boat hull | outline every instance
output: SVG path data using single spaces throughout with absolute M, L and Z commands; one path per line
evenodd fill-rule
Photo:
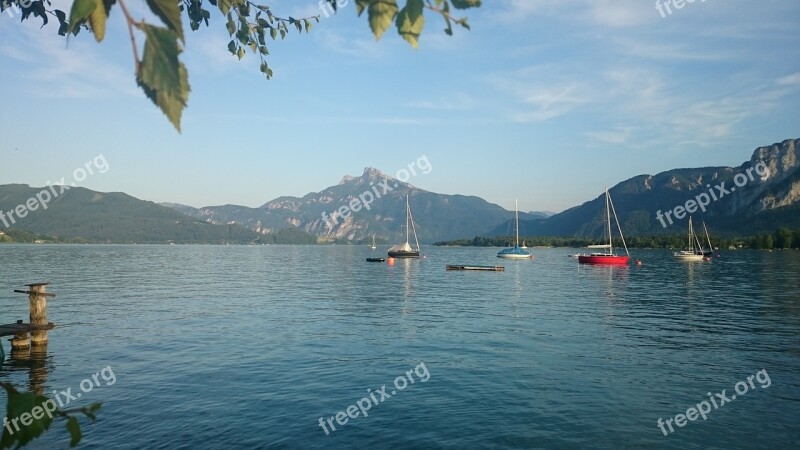
M 510 259 L 528 259 L 532 258 L 531 252 L 524 250 L 517 245 L 511 248 L 507 248 L 502 250 L 497 253 L 497 258 Z
M 419 258 L 420 256 L 420 252 L 418 251 L 389 251 L 387 256 L 394 258 Z
M 498 252 L 497 257 L 503 259 L 531 259 L 533 255 L 527 254 L 510 254 L 512 253 L 506 254 L 499 253 Z
M 588 264 L 622 265 L 627 265 L 629 261 L 630 257 L 626 255 L 616 256 L 618 255 L 578 255 L 578 259 L 579 263 Z
M 695 253 L 674 253 L 673 256 L 676 260 L 691 261 L 702 261 L 707 257 L 702 253 L 699 254 Z

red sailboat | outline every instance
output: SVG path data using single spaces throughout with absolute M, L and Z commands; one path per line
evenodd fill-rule
M 608 244 L 592 245 L 587 248 L 592 249 L 606 249 L 608 252 L 600 253 L 591 253 L 578 255 L 578 262 L 588 264 L 600 264 L 623 265 L 628 264 L 630 258 L 613 204 L 609 194 L 608 187 L 605 191 L 606 205 L 606 214 L 607 224 L 605 231 L 608 237 Z M 613 250 L 611 227 L 611 218 L 612 212 L 624 246 L 626 255 L 616 255 Z

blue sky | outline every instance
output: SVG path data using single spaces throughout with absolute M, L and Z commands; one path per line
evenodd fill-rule
M 228 39 L 222 16 L 213 11 L 211 26 L 188 34 L 184 56 L 192 90 L 181 135 L 135 86 L 131 51 L 119 7 L 112 10 L 104 43 L 96 44 L 88 32 L 66 42 L 51 25 L 40 30 L 38 21 L 0 16 L 0 184 L 15 182 L 40 186 L 71 174 L 102 153 L 110 170 L 87 177 L 80 185 L 99 191 L 122 191 L 146 200 L 203 206 L 232 203 L 255 207 L 283 194 L 301 196 L 337 183 L 343 175 L 359 175 L 367 165 L 393 174 L 425 154 L 434 169 L 409 181 L 421 188 L 440 193 L 477 195 L 512 210 L 517 196 L 522 210 L 560 211 L 598 196 L 604 187 L 634 176 L 677 168 L 742 164 L 756 147 L 800 136 L 800 3 L 794 0 L 730 1 L 698 0 L 663 16 L 652 1 L 616 0 L 489 0 L 480 8 L 467 11 L 473 31 L 458 29 L 452 38 L 444 35 L 442 21 L 430 14 L 418 50 L 411 49 L 392 29 L 378 42 L 372 37 L 365 17 L 357 18 L 352 0 L 337 15 L 322 19 L 307 36 L 295 34 L 269 45 L 274 78 L 267 82 L 258 71 L 258 59 L 250 55 L 239 61 L 226 51 Z M 320 12 L 316 1 L 265 1 L 278 15 L 309 16 Z M 137 16 L 145 13 L 140 2 L 128 0 Z M 54 0 L 54 5 L 67 9 L 70 1 Z

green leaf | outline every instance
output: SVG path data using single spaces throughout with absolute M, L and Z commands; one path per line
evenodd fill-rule
M 157 105 L 173 124 L 179 132 L 182 112 L 188 102 L 189 88 L 187 71 L 178 58 L 181 51 L 176 34 L 170 29 L 143 24 L 142 29 L 146 36 L 146 40 L 141 64 L 137 76 L 137 82 L 151 101 Z
M 230 0 L 219 0 L 217 5 L 223 15 L 227 15 L 229 12 L 231 5 Z
M 407 4 L 398 14 L 396 20 L 396 25 L 399 33 L 413 48 L 418 48 L 418 40 L 424 28 L 425 20 L 423 13 L 424 5 L 423 0 L 408 0 Z
M 71 436 L 70 446 L 73 447 L 77 446 L 81 439 L 81 432 L 80 425 L 78 421 L 75 417 L 69 417 L 67 423 L 66 427 L 69 432 Z
M 360 17 L 364 10 L 368 7 L 372 0 L 356 0 L 356 4 L 357 14 Z
M 371 29 L 377 40 L 379 40 L 383 34 L 391 25 L 398 10 L 397 5 L 395 0 L 374 0 L 369 4 L 368 11 L 369 22 Z
M 100 0 L 75 0 L 70 11 L 69 27 L 67 32 L 70 33 L 82 22 L 86 20 L 97 8 L 101 4 Z
M 453 6 L 457 9 L 463 9 L 476 8 L 481 6 L 483 0 L 452 0 Z
M 69 28 L 69 24 L 66 19 L 66 14 L 62 11 L 57 9 L 53 11 L 58 20 L 60 25 L 58 33 L 61 36 L 66 36 Z
M 184 42 L 184 34 L 182 25 L 181 14 L 179 7 L 179 2 L 174 0 L 147 0 L 147 3 L 151 11 L 160 18 L 163 23 L 171 30 Z
M 90 14 L 88 20 L 97 43 L 101 42 L 104 38 L 106 26 L 107 12 L 103 2 L 99 1 L 97 6 L 94 11 Z
M 31 392 L 20 393 L 12 385 L 5 383 L 0 383 L 7 393 L 7 413 L 8 425 L 3 428 L 3 433 L 0 439 L 0 448 L 10 448 L 16 442 L 18 448 L 25 445 L 48 429 L 52 421 L 52 412 L 55 408 L 54 401 Z M 49 401 L 54 406 L 50 414 L 46 413 L 47 409 L 42 405 Z M 20 429 L 11 424 L 16 422 Z M 42 417 L 37 419 L 34 415 Z M 13 433 L 8 432 L 13 429 Z

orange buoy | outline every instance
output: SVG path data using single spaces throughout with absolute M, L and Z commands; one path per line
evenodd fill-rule
M 393 266 L 395 263 L 395 258 L 391 257 L 390 256 L 387 260 L 387 264 L 391 266 Z

